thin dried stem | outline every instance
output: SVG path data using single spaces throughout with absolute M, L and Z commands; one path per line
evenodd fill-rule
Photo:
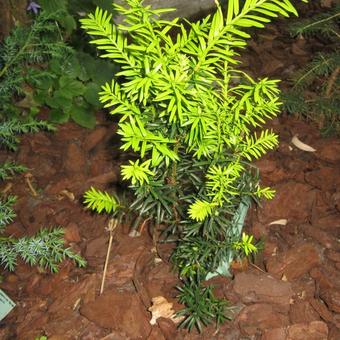
M 118 220 L 116 219 L 111 218 L 108 223 L 108 228 L 107 228 L 110 234 L 109 241 L 104 268 L 103 274 L 100 291 L 100 295 L 103 293 L 104 289 L 105 281 L 107 270 L 109 259 L 111 249 L 112 245 L 113 237 L 113 233 L 118 224 Z
M 329 98 L 331 95 L 333 87 L 336 81 L 338 75 L 340 71 L 340 67 L 338 67 L 334 69 L 329 78 L 327 84 L 326 93 L 325 91 L 326 98 Z
M 31 192 L 34 197 L 38 196 L 38 194 L 34 188 L 32 184 L 31 179 L 33 176 L 29 173 L 28 173 L 24 175 L 25 179 L 26 182 Z

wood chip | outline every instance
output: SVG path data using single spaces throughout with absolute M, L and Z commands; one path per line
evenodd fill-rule
M 58 200 L 62 200 L 65 196 L 66 197 L 71 201 L 73 202 L 75 200 L 75 196 L 74 193 L 71 192 L 65 189 L 66 190 L 63 190 L 58 194 L 57 198 Z
M 136 238 L 136 237 L 140 237 L 141 235 L 141 233 L 139 231 L 135 230 L 131 230 L 129 234 L 129 237 Z
M 296 135 L 292 138 L 291 142 L 294 146 L 301 150 L 308 152 L 314 152 L 317 150 L 302 142 L 298 139 L 297 135 Z
M 278 219 L 280 220 L 276 220 L 269 223 L 269 225 L 287 225 L 288 220 L 286 219 Z

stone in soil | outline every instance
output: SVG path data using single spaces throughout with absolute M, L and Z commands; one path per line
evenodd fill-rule
M 134 339 L 146 339 L 151 331 L 151 327 L 149 323 L 150 315 L 145 310 L 144 306 L 139 298 L 138 294 L 134 293 L 115 290 L 111 289 L 110 291 L 106 291 L 94 301 L 83 305 L 80 310 L 81 314 L 101 327 L 118 331 L 125 332 L 126 335 Z
M 321 190 L 326 191 L 335 191 L 340 185 L 340 177 L 337 173 L 337 170 L 332 167 L 322 167 L 322 168 L 314 170 L 311 171 L 305 174 L 305 179 L 307 183 Z
M 116 252 L 114 255 L 111 255 L 111 259 L 107 269 L 106 280 L 105 286 L 108 288 L 112 286 L 123 286 L 133 280 L 134 275 L 135 265 L 137 260 L 144 248 L 143 244 L 135 247 L 129 252 L 120 254 Z
M 234 281 L 233 288 L 236 293 L 239 294 L 241 301 L 245 303 L 254 303 L 259 302 L 281 304 L 283 309 L 289 309 L 289 304 L 293 294 L 293 291 L 289 282 L 285 282 L 272 277 L 269 275 L 261 273 L 258 274 L 246 272 L 236 274 Z
M 249 336 L 260 335 L 263 331 L 267 329 L 278 328 L 284 327 L 289 325 L 289 321 L 288 316 L 278 312 L 275 312 L 273 307 L 271 304 L 261 303 L 250 305 L 243 308 L 237 317 L 236 321 L 244 334 Z
M 333 323 L 334 322 L 334 318 L 333 315 L 328 309 L 325 305 L 324 303 L 319 300 L 315 299 L 310 299 L 309 301 L 311 305 L 314 309 L 324 321 Z
M 324 262 L 322 266 L 314 268 L 310 271 L 310 274 L 313 279 L 315 279 L 318 285 L 321 289 L 324 289 L 340 287 L 340 274 L 337 269 L 330 264 L 331 263 Z
M 318 250 L 313 243 L 302 243 L 297 245 L 290 249 L 279 254 L 278 255 L 268 259 L 266 263 L 266 267 L 268 272 L 276 277 L 281 279 L 283 275 L 289 280 L 293 280 L 298 278 L 302 276 L 308 272 L 314 267 L 320 264 L 321 260 L 320 254 Z
M 48 340 L 55 340 L 82 339 L 86 340 L 101 339 L 108 332 L 95 324 L 91 322 L 77 313 L 73 313 L 75 314 L 70 314 L 63 318 L 57 318 L 50 321 L 44 328 L 44 333 L 48 336 Z M 34 339 L 33 337 L 30 339 Z
M 327 324 L 321 321 L 313 321 L 309 323 L 299 323 L 288 326 L 288 327 L 273 329 L 266 330 L 260 340 L 322 340 L 327 340 L 328 336 L 328 329 Z
M 315 145 L 315 149 L 318 150 L 314 153 L 318 158 L 329 162 L 336 163 L 340 161 L 340 141 L 339 139 L 329 138 L 323 138 L 318 141 Z
M 278 185 L 275 187 L 276 193 L 274 199 L 265 201 L 262 208 L 258 213 L 258 218 L 261 223 L 269 223 L 276 220 L 284 218 L 291 220 L 304 221 L 308 218 L 314 202 L 316 193 L 310 185 L 290 181 L 290 182 Z
M 340 252 L 338 251 L 336 251 L 332 249 L 327 249 L 325 252 L 326 257 L 331 260 L 336 262 L 340 262 Z
M 94 154 L 90 156 L 89 161 L 90 166 L 89 167 L 89 172 L 91 177 L 96 177 L 109 172 L 112 171 L 113 167 L 111 154 L 110 153 L 109 155 L 107 150 L 99 150 L 94 153 Z M 117 172 L 119 172 L 118 170 L 117 168 Z
M 90 240 L 87 244 L 85 254 L 85 258 L 87 259 L 90 266 L 95 265 L 102 263 L 103 263 L 103 259 L 105 258 L 107 252 L 108 242 L 108 235 L 104 234 L 105 235 L 102 235 L 97 238 Z
M 301 323 L 292 325 L 288 327 L 287 332 L 287 340 L 327 340 L 328 334 L 328 329 L 327 324 L 321 321 L 313 321 L 309 323 Z
M 79 228 L 76 222 L 70 222 L 64 229 L 64 239 L 68 242 L 73 242 L 77 243 L 81 241 L 80 233 L 79 232 Z
M 325 231 L 319 229 L 316 225 L 305 224 L 299 227 L 302 231 L 303 231 L 305 235 L 311 237 L 314 241 L 318 242 L 323 246 L 326 248 L 331 248 L 335 249 L 337 246 L 337 242 L 335 237 Z
M 299 279 L 292 282 L 292 287 L 295 294 L 294 295 L 293 299 L 295 300 L 299 299 L 300 300 L 307 300 L 315 297 L 316 291 L 316 285 L 315 280 L 314 280 L 309 276 L 305 275 Z
M 90 151 L 96 147 L 100 142 L 101 144 L 103 140 L 107 134 L 107 128 L 103 126 L 98 126 L 85 138 L 84 143 L 84 148 L 86 151 Z
M 328 340 L 339 340 L 340 338 L 340 328 L 333 325 L 329 328 Z
M 333 311 L 333 312 L 340 313 L 340 290 L 338 289 L 332 288 L 334 289 L 328 288 L 330 289 L 321 290 L 320 296 L 323 301 L 325 302 L 329 309 Z
M 176 337 L 177 328 L 175 324 L 172 320 L 165 318 L 161 317 L 157 319 L 157 324 L 160 329 L 162 334 L 165 339 L 175 339 Z
M 26 230 L 26 235 L 33 235 L 43 227 L 47 227 L 51 225 L 51 221 L 53 216 L 55 212 L 54 204 L 46 200 L 44 201 L 38 198 L 32 198 L 28 197 L 19 200 L 16 205 L 16 209 L 18 216 L 18 218 L 23 226 Z
M 85 170 L 86 162 L 86 158 L 84 152 L 79 146 L 79 145 L 75 143 L 71 143 L 67 146 L 66 151 L 64 163 L 65 169 L 68 174 L 83 174 L 86 169 Z
M 308 301 L 301 300 L 297 300 L 292 304 L 290 308 L 289 315 L 291 323 L 295 324 L 296 323 L 305 323 L 314 321 L 318 321 L 320 320 L 320 316 Z

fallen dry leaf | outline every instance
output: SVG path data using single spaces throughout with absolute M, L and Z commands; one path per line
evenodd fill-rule
M 152 313 L 152 317 L 150 321 L 151 326 L 156 324 L 156 320 L 161 317 L 171 319 L 173 322 L 178 323 L 184 318 L 180 317 L 176 317 L 175 312 L 173 309 L 173 303 L 168 302 L 163 296 L 159 296 L 152 298 L 152 306 L 147 309 Z

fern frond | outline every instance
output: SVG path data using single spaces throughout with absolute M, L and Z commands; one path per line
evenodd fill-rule
M 99 213 L 103 212 L 104 211 L 107 213 L 114 213 L 117 209 L 119 207 L 119 203 L 116 197 L 113 196 L 105 192 L 97 190 L 93 187 L 90 188 L 92 189 L 87 190 L 84 195 L 84 204 L 89 208 Z

